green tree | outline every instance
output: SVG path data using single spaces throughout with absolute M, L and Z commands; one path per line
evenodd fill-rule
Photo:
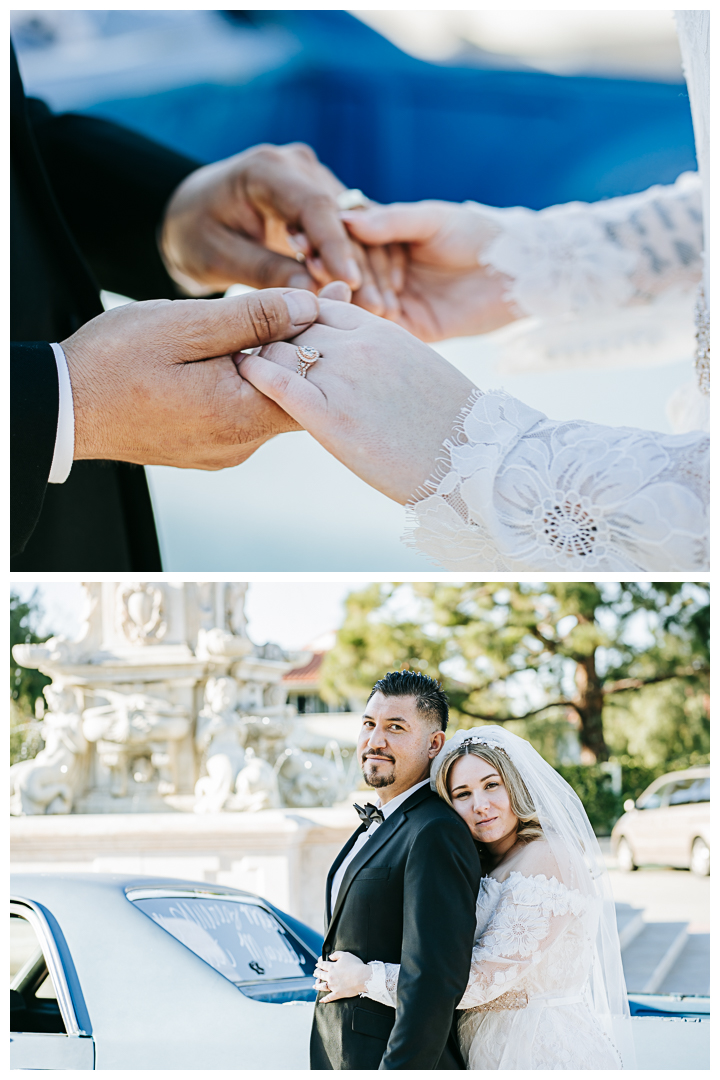
M 11 743 L 11 763 L 35 756 L 42 745 L 35 716 L 35 702 L 42 694 L 43 689 L 51 680 L 37 670 L 20 667 L 12 656 L 13 645 L 24 643 L 39 643 L 46 640 L 48 636 L 38 636 L 36 629 L 42 614 L 36 590 L 28 600 L 24 601 L 16 594 L 11 591 L 10 602 L 10 681 L 11 715 L 10 729 Z
M 676 693 L 694 702 L 689 712 L 703 713 L 709 673 L 709 586 L 705 583 L 560 582 L 447 583 L 429 582 L 410 586 L 375 584 L 348 597 L 346 619 L 333 650 L 327 655 L 322 672 L 323 691 L 331 698 L 366 696 L 379 673 L 404 667 L 443 677 L 455 726 L 466 727 L 478 721 L 493 722 L 524 721 L 526 734 L 552 761 L 559 727 L 576 726 L 586 763 L 607 761 L 611 749 L 606 739 L 606 723 L 611 709 L 616 717 L 635 697 L 663 684 L 673 684 Z M 414 605 L 408 601 L 411 587 Z

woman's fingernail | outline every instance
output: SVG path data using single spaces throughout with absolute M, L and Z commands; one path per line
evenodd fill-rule
M 313 294 L 303 288 L 285 294 L 285 300 L 291 320 L 295 325 L 304 325 L 314 321 L 318 312 L 317 302 Z
M 402 271 L 399 268 L 395 267 L 391 271 L 391 281 L 394 289 L 397 293 L 401 292 L 404 284 L 403 275 Z
M 360 286 L 362 279 L 360 268 L 356 260 L 351 258 L 346 262 L 346 272 L 348 283 L 356 288 Z
M 383 294 L 384 303 L 386 310 L 394 310 L 398 307 L 398 303 L 396 295 L 393 291 L 386 289 Z

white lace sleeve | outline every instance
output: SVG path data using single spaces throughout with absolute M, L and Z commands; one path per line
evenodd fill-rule
M 581 314 L 585 316 L 606 308 L 648 303 L 674 287 L 693 287 L 702 277 L 703 228 L 701 183 L 696 173 L 684 173 L 672 186 L 655 186 L 637 194 L 610 199 L 591 204 L 573 202 L 536 211 L 521 207 L 498 209 L 468 203 L 493 224 L 495 235 L 478 255 L 479 261 L 508 276 L 506 297 L 513 301 L 521 315 L 547 317 Z
M 365 992 L 361 993 L 360 997 L 367 997 L 395 1008 L 397 1004 L 397 988 L 400 965 L 387 964 L 377 961 L 370 961 L 371 974 L 365 985 Z
M 550 947 L 554 945 L 575 918 L 582 916 L 586 910 L 586 902 L 580 893 L 566 888 L 554 878 L 526 877 L 516 872 L 508 882 L 488 924 L 473 948 L 468 986 L 457 1008 L 468 1009 L 483 1005 L 512 992 L 515 985 L 535 966 L 539 964 Z M 513 1007 L 513 1002 L 506 998 L 502 1007 Z M 575 972 L 567 971 L 570 980 Z
M 708 569 L 709 439 L 703 434 L 668 435 L 629 428 L 613 428 L 580 421 L 555 422 L 502 391 L 475 392 L 457 421 L 455 438 L 446 442 L 437 475 L 429 479 L 408 507 L 409 519 L 404 541 L 448 570 L 474 571 L 691 571 Z

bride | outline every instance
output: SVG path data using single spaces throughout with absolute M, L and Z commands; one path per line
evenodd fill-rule
M 634 1067 L 632 1036 L 613 901 L 599 846 L 578 796 L 528 742 L 497 726 L 485 726 L 456 733 L 432 764 L 431 785 L 464 820 L 480 847 L 487 874 L 482 880 L 477 905 L 477 927 L 468 986 L 459 1004 L 458 1037 L 467 1069 L 625 1069 Z M 321 1001 L 332 1001 L 361 994 L 395 1008 L 400 965 L 386 964 L 379 959 L 366 964 L 348 952 L 337 952 L 317 965 L 318 988 L 331 990 Z M 437 932 L 453 933 L 447 925 Z
M 706 433 L 709 351 L 707 340 L 707 267 L 703 262 L 703 220 L 707 221 L 708 11 L 689 11 L 676 14 L 691 101 L 701 177 L 688 173 L 672 185 L 589 205 L 576 203 L 536 211 L 434 202 L 373 208 L 343 215 L 354 236 L 368 245 L 404 242 L 409 255 L 401 301 L 400 327 L 336 300 L 351 296 L 342 282 L 325 287 L 318 322 L 292 343 L 273 343 L 256 356 L 237 355 L 239 373 L 277 403 L 362 479 L 409 509 L 407 541 L 449 571 L 691 571 L 708 569 L 708 497 L 709 445 Z M 703 284 L 698 294 L 697 384 L 674 407 L 683 433 L 674 435 L 574 421 L 556 422 L 501 390 L 479 388 L 421 341 L 488 331 L 529 315 L 541 324 L 533 345 L 549 356 L 562 340 L 589 334 L 599 343 L 625 329 L 625 356 L 657 339 L 685 292 Z M 312 366 L 304 363 L 297 346 L 311 348 Z M 643 340 L 637 343 L 639 313 Z

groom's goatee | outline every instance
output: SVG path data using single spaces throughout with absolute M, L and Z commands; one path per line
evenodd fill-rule
M 378 788 L 386 786 L 391 786 L 395 781 L 395 775 L 394 771 L 389 775 L 377 774 L 377 765 L 373 763 L 367 770 L 366 756 L 363 756 L 363 776 L 367 784 L 372 787 Z M 388 755 L 379 755 L 375 754 L 374 756 L 379 756 L 394 764 L 394 759 Z

